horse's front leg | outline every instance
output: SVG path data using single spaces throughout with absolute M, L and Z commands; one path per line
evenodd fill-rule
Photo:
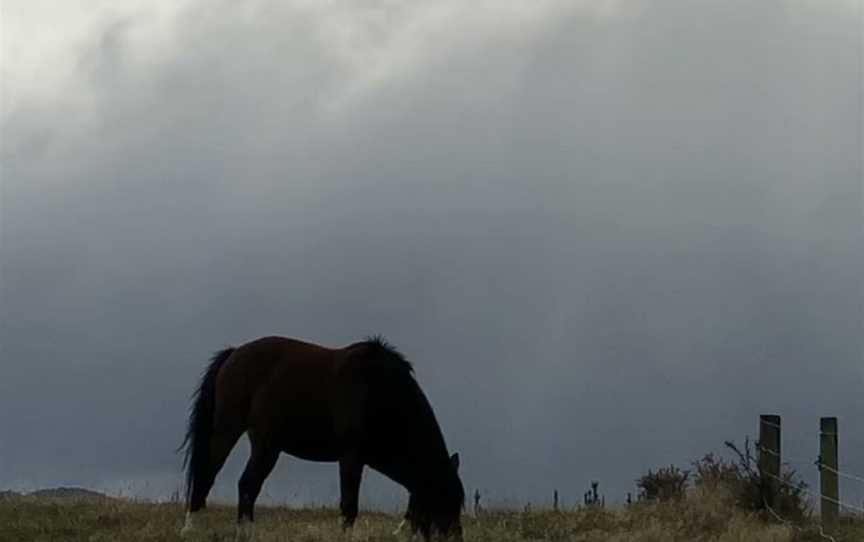
M 407 523 L 411 522 L 410 527 L 413 535 L 415 530 L 413 519 L 416 512 L 416 502 L 414 494 L 410 494 L 407 510 L 402 520 L 397 527 L 391 534 L 395 536 L 398 536 Z
M 339 462 L 340 484 L 341 499 L 340 500 L 340 508 L 342 516 L 342 523 L 343 529 L 349 529 L 353 527 L 358 514 L 359 492 L 362 477 L 363 463 L 358 454 L 354 452 L 348 452 Z

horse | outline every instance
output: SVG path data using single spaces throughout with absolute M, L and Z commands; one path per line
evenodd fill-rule
M 464 489 L 458 473 L 459 455 L 450 455 L 432 407 L 415 378 L 412 366 L 398 350 L 377 335 L 338 349 L 290 338 L 269 335 L 214 353 L 193 395 L 186 435 L 178 451 L 185 451 L 186 497 L 186 519 L 181 534 L 189 532 L 232 448 L 245 431 L 251 444 L 250 456 L 238 483 L 237 532 L 252 527 L 255 503 L 263 484 L 281 453 L 314 462 L 339 462 L 340 508 L 343 529 L 350 529 L 356 520 L 362 472 L 367 465 L 408 490 L 410 500 L 405 518 L 414 534 L 421 534 L 426 541 L 435 535 L 462 540 L 461 513 L 464 507 Z

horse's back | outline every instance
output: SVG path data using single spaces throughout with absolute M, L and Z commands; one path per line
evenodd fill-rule
M 323 383 L 332 374 L 335 360 L 338 356 L 338 350 L 291 338 L 275 336 L 269 336 L 253 340 L 237 347 L 220 372 L 219 378 L 227 387 L 235 387 L 235 384 L 241 384 L 250 391 L 277 384 L 293 388 Z
M 220 372 L 218 393 L 223 412 L 228 416 L 240 417 L 251 431 L 265 432 L 277 438 L 288 451 L 314 459 L 328 457 L 335 453 L 331 450 L 336 416 L 334 398 L 340 393 L 335 389 L 339 385 L 336 375 L 338 363 L 344 356 L 344 351 L 286 337 L 270 336 L 254 340 L 237 347 Z
M 288 356 L 328 356 L 333 354 L 337 350 L 325 346 L 297 339 L 280 336 L 266 336 L 244 343 L 236 348 L 235 353 L 247 352 L 259 355 L 283 357 Z

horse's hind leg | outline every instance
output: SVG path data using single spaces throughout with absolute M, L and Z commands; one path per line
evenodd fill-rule
M 253 438 L 250 457 L 238 484 L 238 523 L 250 522 L 254 521 L 254 506 L 264 481 L 274 467 L 279 455 L 279 449 L 262 443 L 257 443 Z
M 185 534 L 194 528 L 193 523 L 193 514 L 205 507 L 207 497 L 214 483 L 216 476 L 223 466 L 230 452 L 242 433 L 235 430 L 221 430 L 217 429 L 211 437 L 209 445 L 210 453 L 207 472 L 201 479 L 195 481 L 190 498 L 189 507 L 181 534 Z
M 190 501 L 190 511 L 195 512 L 205 507 L 207 497 L 214 484 L 216 476 L 223 466 L 230 452 L 238 440 L 241 433 L 233 431 L 221 431 L 216 433 L 211 437 L 210 444 L 210 455 L 209 468 L 205 477 L 199 483 L 194 485 Z

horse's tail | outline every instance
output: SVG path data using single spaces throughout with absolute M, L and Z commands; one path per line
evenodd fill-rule
M 214 423 L 216 377 L 221 367 L 234 351 L 234 347 L 229 347 L 214 354 L 201 379 L 199 386 L 194 393 L 185 439 L 177 451 L 185 450 L 184 467 L 186 471 L 186 501 L 188 507 L 195 485 L 202 484 L 209 474 L 210 444 Z

